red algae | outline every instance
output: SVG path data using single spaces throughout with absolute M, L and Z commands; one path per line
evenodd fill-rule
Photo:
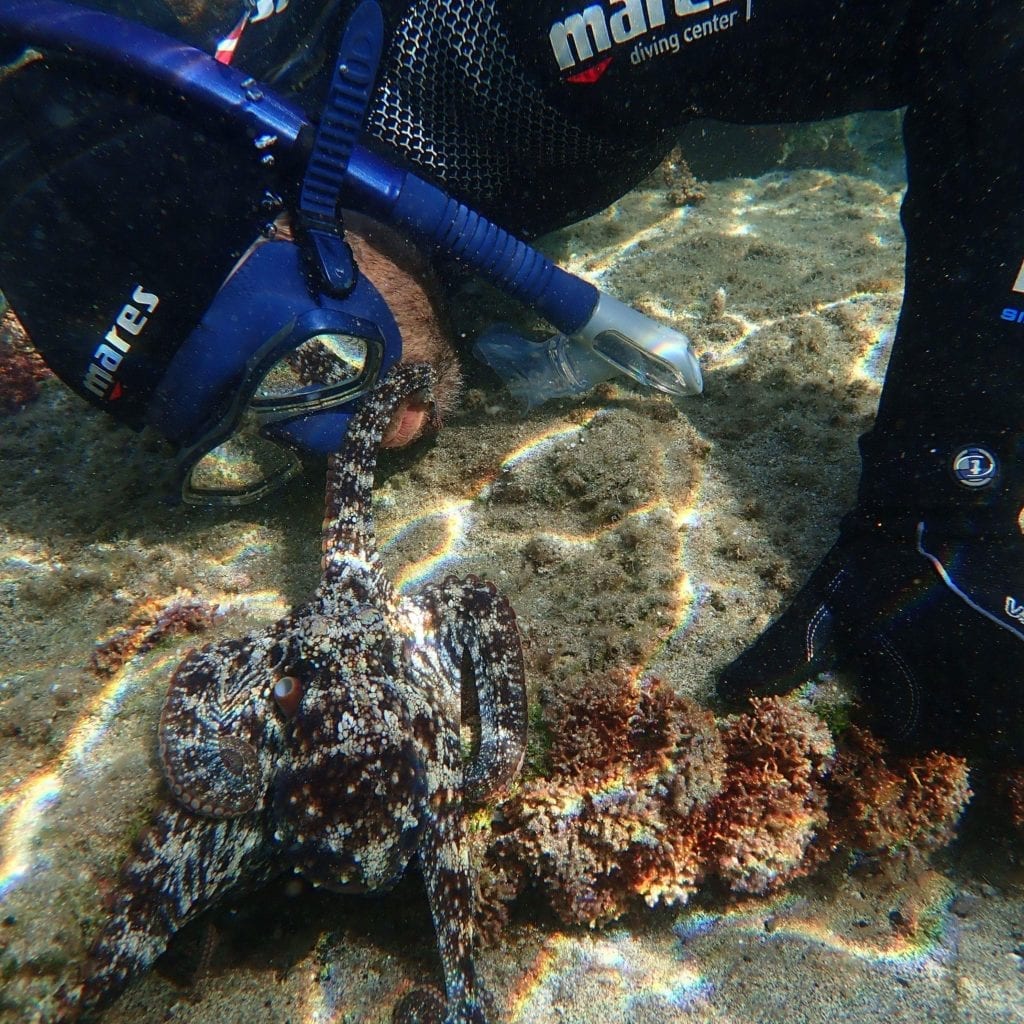
M 149 651 L 166 637 L 203 632 L 212 625 L 218 614 L 217 608 L 189 591 L 180 589 L 170 598 L 156 598 L 142 602 L 133 609 L 127 623 L 96 645 L 91 657 L 91 668 L 98 676 L 111 677 L 131 658 Z
M 964 759 L 937 750 L 902 757 L 891 754 L 884 742 L 860 727 L 848 728 L 830 780 L 831 832 L 835 845 L 843 845 L 881 857 L 907 857 L 915 860 L 946 845 L 953 837 L 958 820 L 973 794 L 968 785 L 968 765 Z
M 618 918 L 641 900 L 649 905 L 682 905 L 702 884 L 716 880 L 738 895 L 769 893 L 814 870 L 842 848 L 885 859 L 897 853 L 920 862 L 950 840 L 970 795 L 965 761 L 940 752 L 898 758 L 868 732 L 850 729 L 839 754 L 825 722 L 793 701 L 777 697 L 754 700 L 750 711 L 717 724 L 711 712 L 674 693 L 664 681 L 614 670 L 550 699 L 543 720 L 551 737 L 549 776 L 529 780 L 492 810 L 489 822 L 477 835 L 483 933 L 493 937 L 507 918 L 507 905 L 530 888 L 540 891 L 562 922 L 596 927 Z
M 0 318 L 0 413 L 10 414 L 15 413 L 34 400 L 39 395 L 39 383 L 53 375 L 40 356 L 32 346 L 23 327 L 8 308 Z

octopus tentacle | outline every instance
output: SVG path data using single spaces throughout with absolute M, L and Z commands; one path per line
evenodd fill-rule
M 350 570 L 353 560 L 363 562 L 361 568 L 370 571 L 388 599 L 393 600 L 392 587 L 380 570 L 375 541 L 371 507 L 373 481 L 380 442 L 392 416 L 401 401 L 418 392 L 425 392 L 429 401 L 433 378 L 429 364 L 405 364 L 394 367 L 377 389 L 363 400 L 358 413 L 350 423 L 343 448 L 328 460 L 327 496 L 322 536 L 322 562 L 323 580 L 319 593 L 336 587 L 338 579 Z
M 69 993 L 65 1003 L 77 1013 L 90 1011 L 112 1000 L 134 975 L 151 965 L 166 947 L 170 937 L 195 916 L 229 892 L 262 883 L 272 876 L 261 823 L 250 819 L 199 820 L 181 808 L 165 808 L 139 842 L 137 854 L 124 865 L 119 896 L 112 915 L 90 947 L 90 962 L 78 993 Z M 66 1008 L 65 1015 L 69 1020 L 73 1015 Z
M 515 615 L 508 602 L 491 583 L 470 576 L 463 581 L 450 576 L 439 585 L 427 587 L 414 601 L 430 611 L 436 623 L 437 639 L 448 655 L 447 661 L 463 686 L 474 686 L 480 715 L 480 735 L 478 747 L 465 769 L 463 789 L 469 799 L 479 801 L 487 798 L 507 785 L 519 772 L 525 755 L 527 727 L 525 672 Z M 465 678 L 467 668 L 471 670 L 471 678 Z
M 173 675 L 159 726 L 160 761 L 170 789 L 179 803 L 200 815 L 215 818 L 235 817 L 252 811 L 267 791 L 266 771 L 255 745 L 266 738 L 249 734 L 245 719 L 257 717 L 255 709 L 246 717 L 246 705 L 261 700 L 258 686 L 245 685 L 248 674 L 241 669 L 253 663 L 256 652 L 267 644 L 265 639 L 259 636 L 242 640 L 232 640 L 190 653 Z
M 430 814 L 425 822 L 418 850 L 420 864 L 433 920 L 444 975 L 447 1010 L 443 1024 L 487 1024 L 480 996 L 473 957 L 475 895 L 462 796 L 458 783 L 461 772 L 461 754 L 457 730 L 449 729 L 439 739 L 439 767 L 434 777 L 435 784 L 430 796 Z

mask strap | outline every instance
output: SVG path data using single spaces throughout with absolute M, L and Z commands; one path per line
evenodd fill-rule
M 337 298 L 344 298 L 354 288 L 356 273 L 352 252 L 345 241 L 339 211 L 339 202 L 351 153 L 360 134 L 374 89 L 383 45 L 384 25 L 382 12 L 375 0 L 364 0 L 350 17 L 343 36 L 329 92 L 321 117 L 300 194 L 297 226 L 316 290 Z

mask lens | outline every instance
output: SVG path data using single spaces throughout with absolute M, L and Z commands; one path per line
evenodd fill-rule
M 234 434 L 199 459 L 191 469 L 185 484 L 184 495 L 186 500 L 198 503 L 243 504 L 256 500 L 294 475 L 302 464 L 293 452 L 260 436 L 257 430 L 255 417 L 248 413 Z
M 323 333 L 312 336 L 271 366 L 252 395 L 251 406 L 260 409 L 284 408 L 297 404 L 319 404 L 327 400 L 335 403 L 346 398 L 350 392 L 354 396 L 372 384 L 378 361 L 374 358 L 375 350 L 366 339 L 346 334 Z
M 328 410 L 339 409 L 373 389 L 383 360 L 383 346 L 379 339 L 328 331 L 311 335 L 271 365 L 254 390 L 232 434 L 190 466 L 183 489 L 184 500 L 197 504 L 244 504 L 258 499 L 297 473 L 302 465 L 295 452 L 263 436 L 264 429 Z

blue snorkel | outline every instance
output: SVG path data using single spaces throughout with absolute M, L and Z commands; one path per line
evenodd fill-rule
M 372 95 L 384 30 L 380 8 L 371 0 L 363 2 L 348 21 L 327 104 L 315 131 L 302 111 L 243 73 L 197 49 L 125 19 L 54 0 L 6 0 L 0 7 L 0 36 L 111 68 L 146 89 L 160 104 L 245 139 L 253 161 L 306 171 L 294 225 L 305 257 L 305 283 L 329 321 L 332 315 L 378 325 L 372 343 L 379 372 L 398 359 L 391 315 L 378 309 L 371 293 L 359 294 L 358 280 L 338 217 L 340 205 L 397 228 L 423 249 L 453 257 L 547 319 L 575 345 L 643 384 L 672 395 L 697 394 L 703 388 L 699 366 L 684 335 L 653 321 L 549 261 L 540 253 L 413 173 L 397 167 L 358 143 L 366 108 Z M 318 451 L 333 450 L 350 410 L 338 406 L 331 412 L 315 410 L 274 427 L 284 442 Z M 188 381 L 187 343 L 175 358 L 161 392 L 170 401 Z M 247 354 L 246 374 L 297 341 L 288 331 L 265 351 Z M 190 422 L 200 409 L 185 409 L 173 403 L 163 408 L 161 430 Z M 219 408 L 217 413 L 227 431 L 233 411 Z M 183 430 L 176 441 L 188 443 Z

